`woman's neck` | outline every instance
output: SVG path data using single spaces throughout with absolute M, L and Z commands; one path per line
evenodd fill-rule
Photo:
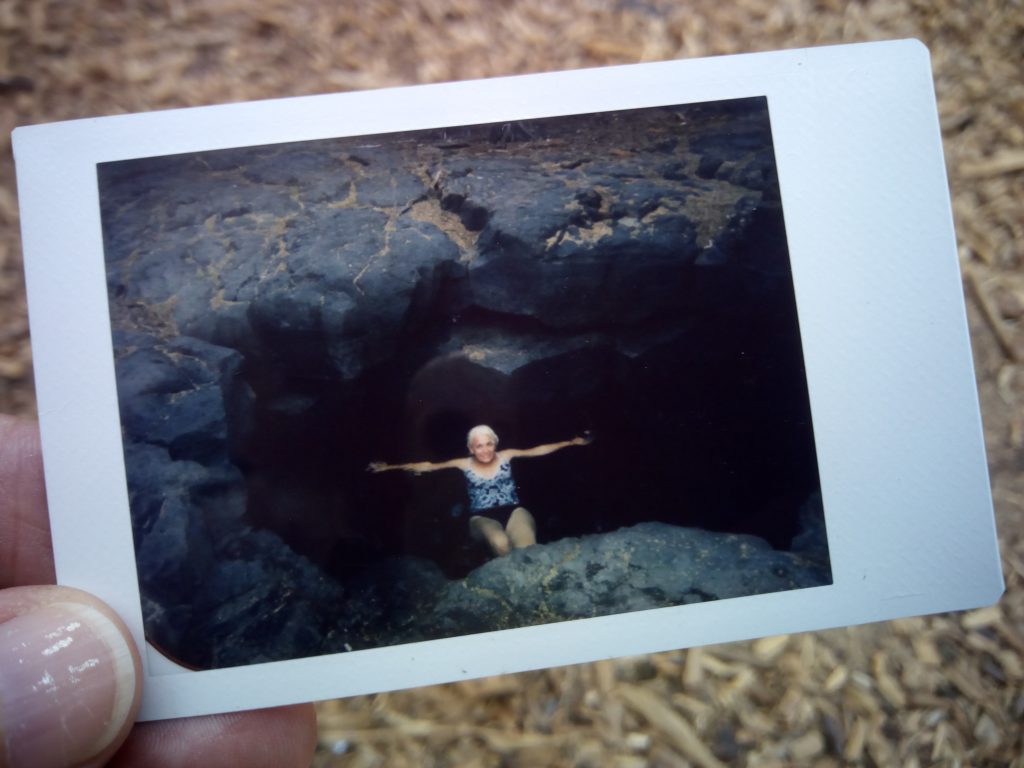
M 471 459 L 471 467 L 476 474 L 487 475 L 496 473 L 500 466 L 499 458 L 496 455 L 490 462 L 484 463 L 473 457 Z

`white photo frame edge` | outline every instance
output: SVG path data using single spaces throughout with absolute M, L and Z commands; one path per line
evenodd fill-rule
M 123 616 L 140 644 L 144 644 L 117 407 L 95 167 L 98 162 L 225 148 L 759 96 L 768 98 L 811 403 L 834 582 L 828 586 L 326 656 L 200 672 L 162 673 L 146 660 L 142 720 L 201 714 L 393 689 L 647 652 L 986 605 L 997 600 L 1003 586 L 928 51 L 918 41 L 896 41 L 576 71 L 100 118 L 17 129 L 14 138 L 41 424 L 58 580 L 99 594 Z

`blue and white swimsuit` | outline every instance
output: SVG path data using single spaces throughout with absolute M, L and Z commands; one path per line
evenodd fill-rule
M 485 513 L 495 508 L 518 506 L 520 502 L 517 494 L 515 482 L 512 476 L 510 462 L 506 460 L 500 462 L 498 469 L 493 477 L 484 477 L 477 474 L 470 469 L 464 470 L 470 503 L 470 510 L 474 513 Z

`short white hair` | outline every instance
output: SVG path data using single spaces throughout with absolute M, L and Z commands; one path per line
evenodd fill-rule
M 499 439 L 497 435 L 491 427 L 487 425 L 479 425 L 474 427 L 468 432 L 467 439 L 467 448 L 471 448 L 474 438 L 480 435 L 485 435 L 493 439 L 495 446 L 498 446 Z

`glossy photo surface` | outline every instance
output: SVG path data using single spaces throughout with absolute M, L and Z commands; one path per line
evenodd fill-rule
M 363 649 L 552 622 L 830 584 L 831 577 L 806 380 L 767 99 L 755 98 L 204 152 L 99 164 L 98 173 L 114 354 L 135 549 L 147 639 L 181 665 L 208 668 Z M 492 519 L 501 531 L 520 505 L 534 530 L 497 548 L 484 536 Z M 486 424 L 498 438 L 466 468 L 449 462 L 470 457 L 467 431 Z M 493 503 L 477 503 L 473 488 L 500 466 L 508 489 Z

